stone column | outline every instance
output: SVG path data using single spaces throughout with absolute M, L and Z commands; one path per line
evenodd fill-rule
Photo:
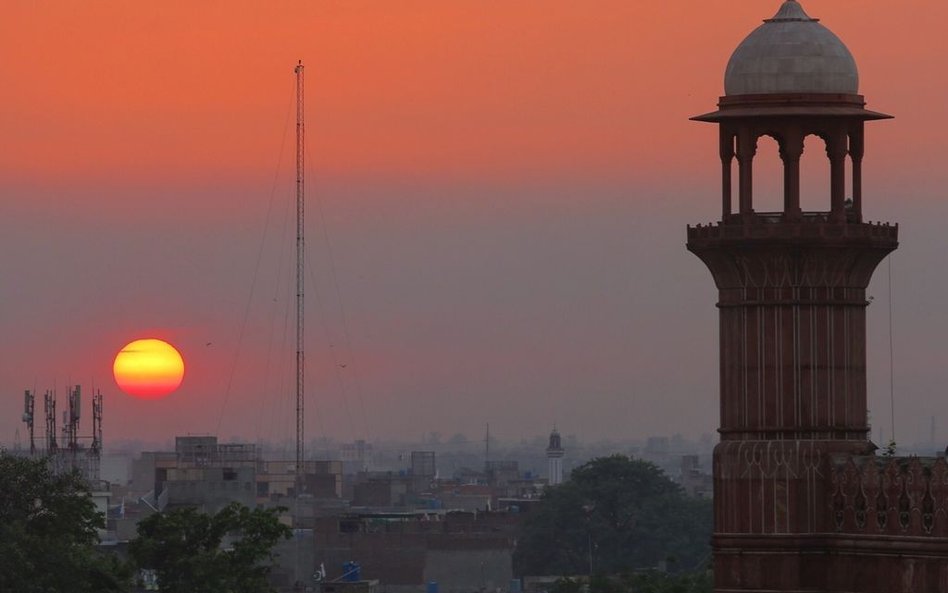
M 720 155 L 722 163 L 722 222 L 726 221 L 731 215 L 732 199 L 732 163 L 734 156 L 734 134 L 724 126 L 720 126 Z
M 753 159 L 756 153 L 757 145 L 757 137 L 747 128 L 741 130 L 738 136 L 737 158 L 739 165 L 739 209 L 741 214 L 745 216 L 753 214 Z
M 784 164 L 784 217 L 788 220 L 799 220 L 803 217 L 800 205 L 800 160 L 804 147 L 803 135 L 797 130 L 791 130 L 786 133 L 781 144 L 780 156 Z
M 827 140 L 827 154 L 829 158 L 831 167 L 831 211 L 830 220 L 834 222 L 845 222 L 845 161 L 848 151 L 847 145 L 848 135 L 843 131 L 837 131 L 832 133 Z
M 849 153 L 852 164 L 852 184 L 853 214 L 855 222 L 862 222 L 862 178 L 861 174 L 864 151 L 864 131 L 863 122 L 859 122 L 850 133 L 849 138 Z

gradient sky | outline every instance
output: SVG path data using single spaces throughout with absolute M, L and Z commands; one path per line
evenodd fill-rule
M 11 442 L 20 422 L 23 389 L 58 389 L 62 407 L 67 383 L 105 393 L 105 439 L 166 439 L 176 434 L 207 432 L 250 439 L 293 438 L 292 328 L 293 65 L 305 62 L 308 151 L 307 434 L 349 440 L 362 437 L 418 437 L 427 432 L 480 434 L 488 421 L 494 436 L 515 439 L 548 431 L 553 423 L 582 438 L 712 433 L 717 425 L 717 314 L 711 274 L 684 247 L 686 224 L 712 222 L 718 215 L 719 172 L 716 128 L 686 118 L 715 109 L 728 57 L 743 37 L 778 8 L 778 0 L 446 1 L 164 2 L 6 1 L 0 31 L 0 442 Z M 803 6 L 845 41 L 856 58 L 869 108 L 895 114 L 896 120 L 869 124 L 865 168 L 866 217 L 900 223 L 902 244 L 892 260 L 896 425 L 900 441 L 926 440 L 934 414 L 941 440 L 948 440 L 944 393 L 948 380 L 948 277 L 944 274 L 948 135 L 948 3 L 806 0 Z M 188 370 L 180 390 L 163 401 L 142 401 L 121 394 L 111 377 L 111 361 L 124 344 L 142 336 L 164 338 L 180 348 Z M 889 428 L 888 267 L 883 262 L 870 289 L 870 402 L 873 425 Z M 804 191 L 829 191 L 817 146 L 804 157 Z M 776 191 L 775 156 L 764 151 L 756 184 Z

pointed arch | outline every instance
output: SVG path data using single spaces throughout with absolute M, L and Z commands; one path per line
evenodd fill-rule
M 757 140 L 757 153 L 755 159 L 755 172 L 754 211 L 758 213 L 780 213 L 784 211 L 784 170 L 781 155 L 781 136 L 775 132 L 761 133 Z
M 803 211 L 812 213 L 816 212 L 825 213 L 830 211 L 830 164 L 827 154 L 827 146 L 825 138 L 818 133 L 809 133 L 803 139 L 803 150 L 800 162 L 800 204 Z

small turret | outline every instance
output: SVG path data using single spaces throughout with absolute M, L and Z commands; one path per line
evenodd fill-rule
M 565 453 L 561 445 L 561 437 L 555 426 L 554 427 L 549 438 L 549 443 L 546 451 L 548 459 L 549 469 L 549 485 L 555 485 L 562 483 L 563 477 L 562 459 Z

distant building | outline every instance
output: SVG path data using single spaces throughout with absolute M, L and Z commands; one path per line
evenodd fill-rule
M 412 491 L 416 493 L 423 492 L 429 488 L 437 476 L 436 461 L 436 455 L 434 451 L 412 451 L 410 457 L 411 460 L 410 473 L 412 480 Z
M 554 427 L 549 437 L 549 443 L 546 449 L 546 453 L 548 460 L 548 480 L 550 485 L 557 485 L 563 482 L 563 464 L 562 459 L 565 453 L 561 443 L 561 438 L 559 433 L 555 427 Z
M 356 473 L 367 470 L 369 466 L 369 460 L 373 453 L 373 448 L 371 444 L 361 439 L 351 443 L 347 443 L 342 445 L 339 452 L 340 457 L 344 464 L 344 473 L 347 475 Z
M 413 478 L 404 472 L 380 471 L 376 472 L 360 472 L 356 476 L 353 488 L 352 505 L 360 507 L 368 507 L 380 509 L 389 509 L 406 506 L 407 496 L 412 492 Z
M 257 503 L 264 504 L 269 501 L 279 502 L 283 499 L 289 499 L 295 497 L 296 477 L 298 473 L 296 461 L 276 460 L 259 460 L 257 464 L 256 489 Z M 303 479 L 303 495 L 317 499 L 332 499 L 341 497 L 343 487 L 342 462 L 337 460 L 305 460 L 302 467 Z
M 508 513 L 413 511 L 415 512 L 363 513 L 318 519 L 315 530 L 316 564 L 326 566 L 326 582 L 341 582 L 345 564 L 354 561 L 360 565 L 361 579 L 378 580 L 380 589 L 391 593 L 416 593 L 423 590 L 428 583 L 437 581 L 439 593 L 468 593 L 472 591 L 492 591 L 505 589 L 513 578 L 512 555 L 519 529 L 520 515 Z
M 696 498 L 711 498 L 713 495 L 713 482 L 712 475 L 702 470 L 698 455 L 692 454 L 681 456 L 681 462 L 679 478 L 679 483 L 687 495 Z
M 436 456 L 434 451 L 412 451 L 410 456 L 411 458 L 411 474 L 414 476 L 432 479 L 436 476 Z
M 493 460 L 486 463 L 485 467 L 488 484 L 496 488 L 504 489 L 520 481 L 521 477 L 519 466 L 519 462 L 515 460 Z
M 234 501 L 252 507 L 257 505 L 280 504 L 287 506 L 287 501 L 296 497 L 297 475 L 302 472 L 303 495 L 307 498 L 307 513 L 311 514 L 315 499 L 339 499 L 342 492 L 342 461 L 306 460 L 302 468 L 298 468 L 295 461 L 263 460 L 254 444 L 219 443 L 216 436 L 184 436 L 175 438 L 175 452 L 146 452 L 133 462 L 132 490 L 157 511 L 167 507 L 186 506 L 196 507 L 206 512 L 214 512 Z
M 175 439 L 175 455 L 154 455 L 155 467 L 154 489 L 156 498 L 163 503 L 160 508 L 185 506 L 194 507 L 206 512 L 216 512 L 234 500 L 252 508 L 256 502 L 256 473 L 257 453 L 255 445 L 245 444 L 219 444 L 215 436 L 180 436 Z

